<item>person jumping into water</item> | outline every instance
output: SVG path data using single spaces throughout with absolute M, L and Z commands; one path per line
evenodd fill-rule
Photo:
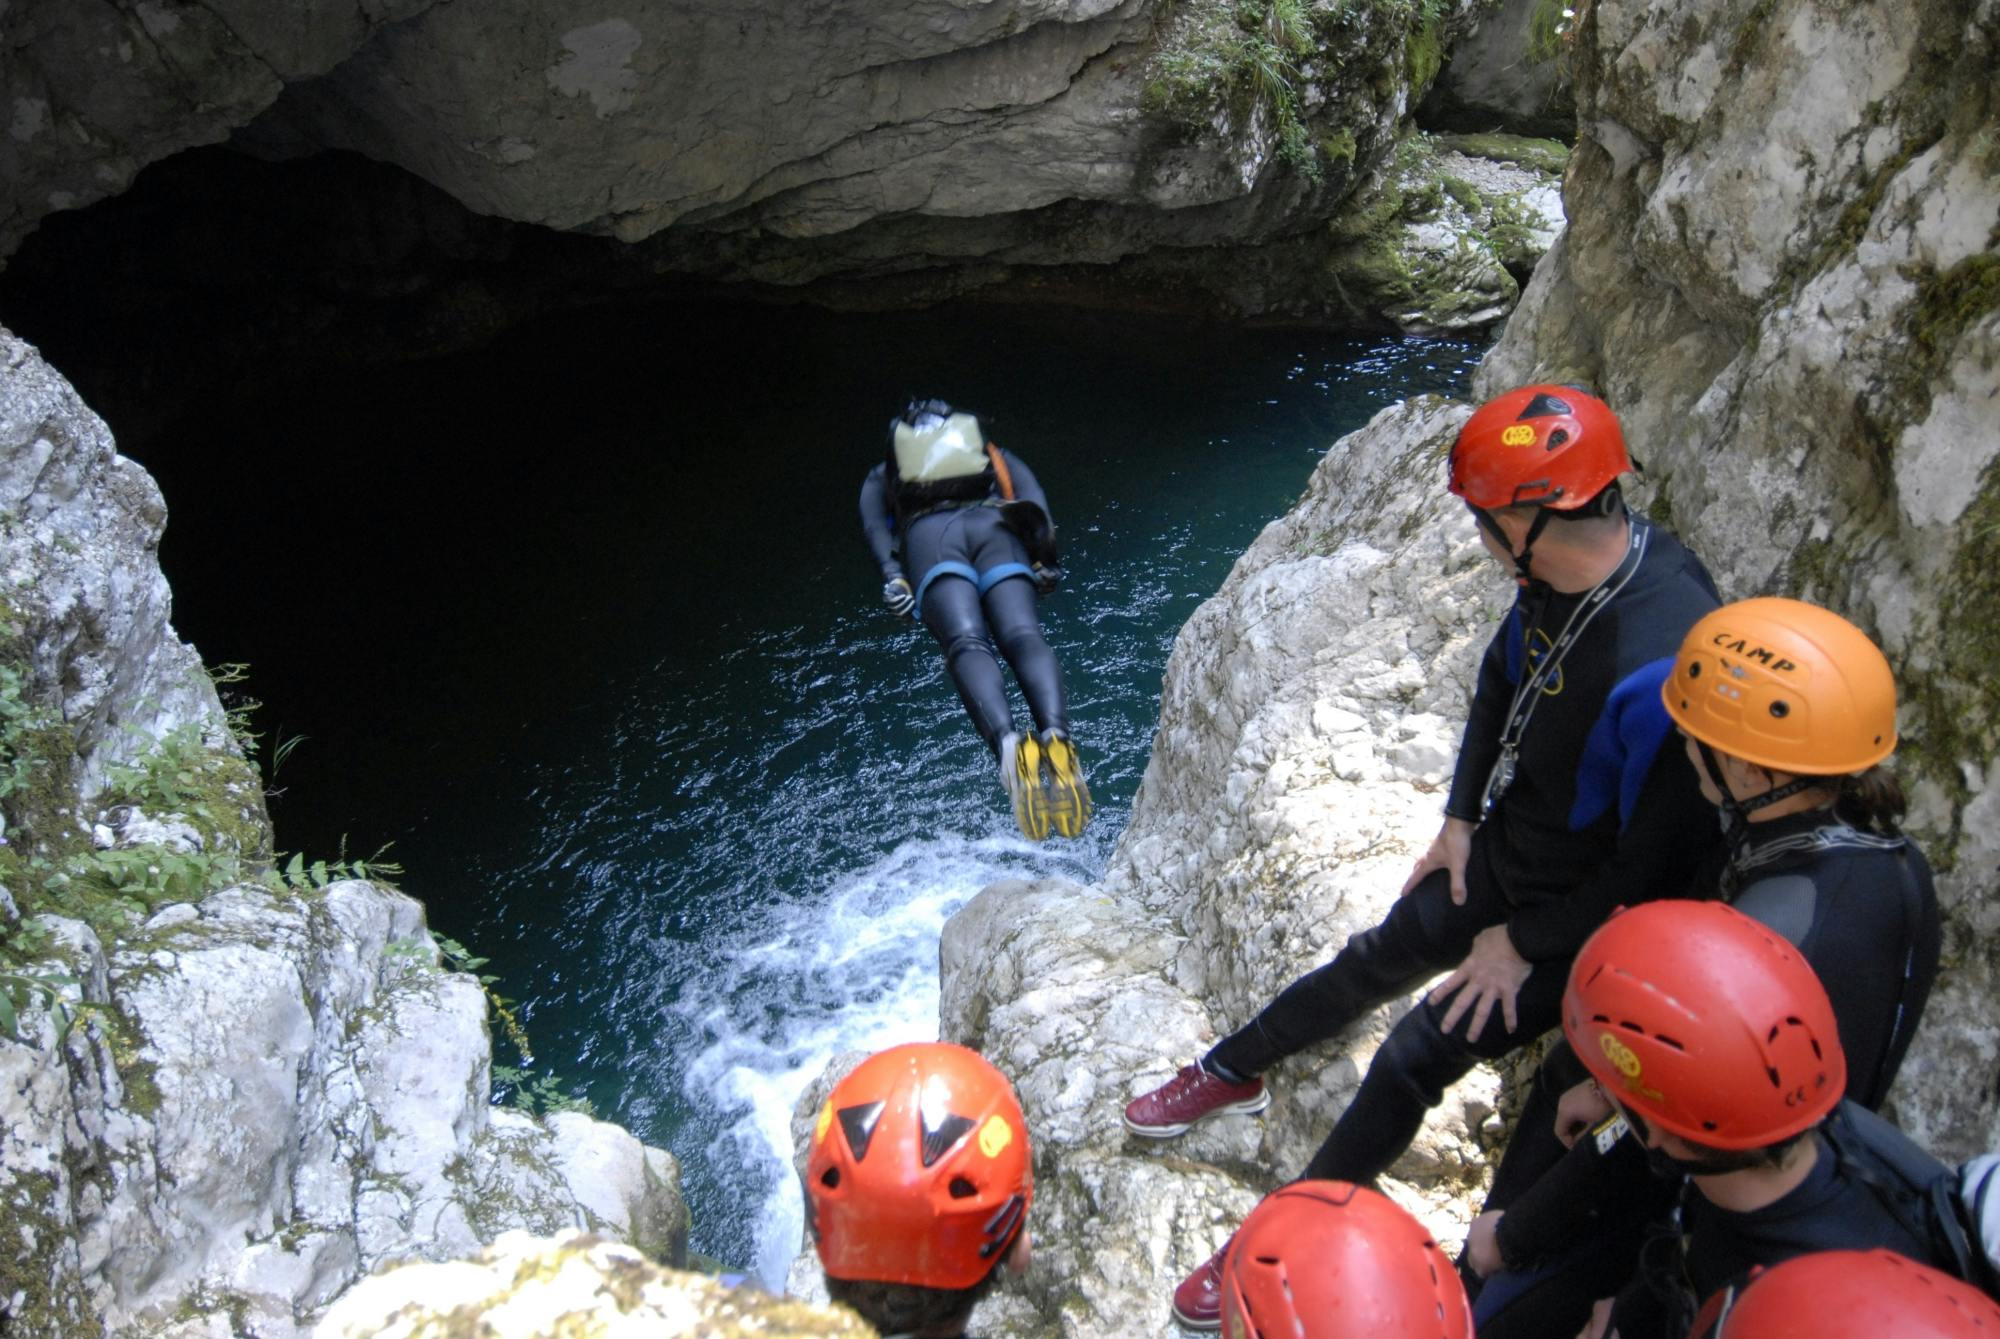
M 891 423 L 887 458 L 870 471 L 860 492 L 863 533 L 883 578 L 882 599 L 892 615 L 915 618 L 933 632 L 972 724 L 995 755 L 1020 830 L 1031 839 L 1080 836 L 1092 812 L 1091 799 L 1070 733 L 1061 670 L 1036 621 L 1035 596 L 1051 593 L 1063 575 L 1045 493 L 1020 458 L 986 441 L 976 417 L 933 399 L 912 401 Z M 1035 733 L 1016 731 L 1000 665 L 1002 657 L 1012 668 L 1035 722 Z

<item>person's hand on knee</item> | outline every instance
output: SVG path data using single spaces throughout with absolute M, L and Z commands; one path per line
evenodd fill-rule
M 1481 1278 L 1489 1277 L 1504 1267 L 1497 1239 L 1497 1225 L 1505 1210 L 1489 1210 L 1478 1215 L 1470 1225 L 1465 1244 L 1467 1265 Z
M 1428 996 L 1430 1004 L 1441 1004 L 1456 991 L 1457 995 L 1440 1023 L 1440 1030 L 1449 1035 L 1470 1010 L 1471 1020 L 1465 1036 L 1468 1043 L 1477 1041 L 1497 1003 L 1509 1034 L 1518 1028 L 1517 995 L 1532 971 L 1532 965 L 1516 951 L 1503 923 L 1483 930 L 1474 939 L 1471 952 L 1456 970 Z
M 1439 869 L 1449 870 L 1450 895 L 1454 904 L 1463 906 L 1467 898 L 1465 873 L 1469 858 L 1471 839 L 1477 825 L 1464 819 L 1447 817 L 1427 851 L 1416 863 L 1398 896 L 1408 895 L 1429 875 Z

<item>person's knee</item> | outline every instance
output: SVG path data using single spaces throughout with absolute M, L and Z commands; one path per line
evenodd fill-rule
M 1419 1003 L 1394 1027 L 1371 1063 L 1371 1075 L 1378 1070 L 1421 1097 L 1426 1106 L 1436 1106 L 1442 1099 L 1444 1089 L 1471 1069 L 1478 1059 L 1460 1040 L 1441 1031 L 1426 1004 Z

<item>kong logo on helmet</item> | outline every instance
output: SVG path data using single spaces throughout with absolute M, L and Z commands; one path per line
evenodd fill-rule
M 1641 1076 L 1643 1067 L 1640 1058 L 1618 1038 L 1608 1031 L 1600 1034 L 1600 1048 L 1606 1057 L 1627 1080 L 1636 1080 Z
M 1505 428 L 1500 435 L 1501 444 L 1508 446 L 1532 446 L 1536 440 L 1536 431 L 1531 425 L 1517 424 Z

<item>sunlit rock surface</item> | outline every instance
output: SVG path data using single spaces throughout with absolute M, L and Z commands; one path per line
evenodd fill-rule
M 492 1339 L 662 1339 L 667 1335 L 696 1339 L 864 1339 L 877 1333 L 847 1310 L 768 1296 L 750 1288 L 730 1288 L 709 1277 L 662 1268 L 631 1247 L 572 1232 L 543 1240 L 514 1231 L 466 1262 L 404 1265 L 369 1278 L 342 1298 L 313 1332 L 315 1339 L 449 1339 L 474 1334 Z

